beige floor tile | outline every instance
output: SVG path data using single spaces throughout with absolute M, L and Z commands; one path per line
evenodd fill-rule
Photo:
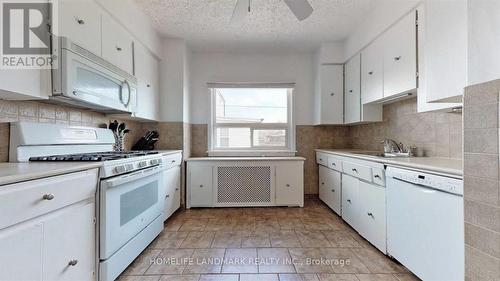
M 253 232 L 255 229 L 255 220 L 254 218 L 246 217 L 235 218 L 235 222 L 233 226 L 233 230 L 236 231 L 240 231 Z
M 331 262 L 335 274 L 336 273 L 371 273 L 367 266 L 348 248 L 321 248 L 322 257 L 326 259 Z
M 327 222 L 326 224 L 326 220 L 321 218 L 309 218 L 305 219 L 302 219 L 302 223 L 303 223 L 305 229 L 310 230 L 333 230 L 333 229 Z
M 182 243 L 179 248 L 210 248 L 215 235 L 215 233 L 213 232 L 190 232 L 187 237 L 186 237 Z
M 215 219 L 209 219 L 204 230 L 205 231 L 232 231 L 235 224 L 235 220 L 224 218 L 219 218 Z
M 240 248 L 241 246 L 242 240 L 242 236 L 240 232 L 234 231 L 230 231 L 232 232 L 216 232 L 215 235 L 214 239 L 212 243 L 212 248 Z
M 316 274 L 279 274 L 279 280 L 282 281 L 319 281 L 319 279 Z
M 226 249 L 224 259 L 225 262 L 222 268 L 222 273 L 258 273 L 257 258 L 257 249 L 253 248 L 238 248 L 234 249 Z
M 398 279 L 391 274 L 356 274 L 357 278 L 361 281 L 398 281 Z
M 267 247 L 271 247 L 270 236 L 267 232 L 257 231 L 248 233 L 243 232 L 242 237 L 242 248 L 246 248 Z
M 373 247 L 369 248 L 355 248 L 351 249 L 354 253 L 369 269 L 373 273 L 407 273 L 408 271 L 402 266 L 391 260 L 384 255 Z
M 255 224 L 255 230 L 258 231 L 270 232 L 280 230 L 280 226 L 276 217 L 272 217 L 268 218 L 262 218 L 256 219 Z
M 168 231 L 178 231 L 181 227 L 184 222 L 184 220 L 173 218 L 172 218 L 168 220 L 167 221 L 165 225 L 165 230 Z
M 301 245 L 294 230 L 282 230 L 274 232 L 270 233 L 271 245 L 273 247 L 300 247 Z
M 153 259 L 157 257 L 161 252 L 161 250 L 151 250 L 147 249 L 138 256 L 133 262 L 123 273 L 123 275 L 139 275 L 144 274 L 151 264 L 151 259 Z
M 160 279 L 160 275 L 156 275 L 140 276 L 134 275 L 136 276 L 121 276 L 116 280 L 119 281 L 157 281 Z
M 200 277 L 199 275 L 162 275 L 159 281 L 198 281 Z
M 190 220 L 186 220 L 180 228 L 179 231 L 204 231 L 205 228 L 209 220 L 207 219 L 188 219 Z
M 411 273 L 406 274 L 398 273 L 393 275 L 398 279 L 396 280 L 403 281 L 422 281 L 419 278 Z
M 179 248 L 182 243 L 185 239 L 188 236 L 189 232 L 163 232 L 154 241 L 149 247 L 149 248 L 154 249 L 160 249 Z
M 305 227 L 301 220 L 299 218 L 295 217 L 287 217 L 283 218 L 278 218 L 278 222 L 280 226 L 281 229 L 304 229 Z
M 220 273 L 221 271 L 224 256 L 225 252 L 225 249 L 196 249 L 191 257 L 190 264 L 186 265 L 183 271 L 183 274 L 210 273 Z
M 327 239 L 323 234 L 321 231 L 298 230 L 297 230 L 295 231 L 300 242 L 303 248 L 304 247 L 331 247 L 331 245 Z
M 323 253 L 321 252 L 321 248 L 290 248 L 289 252 L 291 256 L 294 261 L 294 265 L 297 273 L 334 273 L 333 268 L 330 264 L 325 262 L 325 258 Z
M 257 248 L 258 260 L 258 267 L 259 273 L 295 273 L 295 269 L 293 264 L 292 259 L 287 248 Z
M 349 231 L 323 231 L 323 233 L 327 239 L 330 243 L 332 247 L 345 247 L 349 248 L 356 247 L 362 247 L 361 244 L 356 241 Z
M 239 281 L 279 281 L 278 276 L 277 274 L 240 274 L 239 279 Z
M 359 281 L 355 274 L 318 274 L 319 280 L 320 281 Z
M 199 281 L 238 281 L 239 279 L 239 278 L 238 274 L 214 274 L 212 275 L 201 275 Z
M 189 261 L 189 259 L 195 250 L 189 249 L 168 249 L 163 251 L 156 257 L 156 263 L 151 264 L 151 266 L 147 269 L 146 274 L 150 275 L 157 274 L 182 274 L 182 272 Z

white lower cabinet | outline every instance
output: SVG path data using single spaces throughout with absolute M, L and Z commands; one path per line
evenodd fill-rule
M 11 202 L 7 204 L 2 204 L 3 210 L 16 210 L 17 215 L 1 221 L 0 226 L 0 280 L 49 280 L 54 281 L 64 280 L 79 281 L 96 280 L 95 270 L 96 266 L 96 234 L 95 195 L 97 184 L 97 169 L 8 185 L 0 186 L 0 202 Z M 12 200 L 11 194 L 26 196 Z M 29 196 L 38 193 L 39 198 L 35 199 Z M 73 179 L 73 185 L 69 185 L 68 179 Z M 25 205 L 27 199 L 32 203 Z M 33 186 L 38 191 L 32 192 Z
M 303 164 L 305 159 L 301 157 L 291 157 L 284 159 L 280 157 L 275 160 L 271 157 L 251 157 L 240 160 L 236 158 L 192 158 L 187 160 L 187 208 L 196 207 L 246 207 L 269 206 L 298 206 L 303 207 L 304 201 Z
M 276 205 L 286 206 L 290 205 L 291 206 L 296 205 L 298 201 L 300 204 L 298 205 L 303 205 L 303 166 L 299 164 L 290 164 L 283 164 L 275 167 L 276 175 L 276 198 Z
M 359 195 L 359 179 L 353 177 L 345 174 L 343 174 L 342 181 L 342 218 L 350 225 L 355 229 L 359 231 L 360 227 L 359 216 L 360 202 L 358 201 Z
M 385 253 L 386 251 L 386 209 L 385 188 L 383 187 L 361 181 L 359 181 L 358 189 L 359 201 L 358 207 L 359 211 L 359 230 L 360 234 L 373 244 L 377 248 Z
M 319 196 L 322 201 L 326 204 L 334 211 L 341 216 L 341 194 L 342 190 L 341 183 L 341 173 L 337 171 L 320 166 L 320 179 Z
M 180 208 L 180 186 L 181 168 L 180 166 L 176 166 L 165 171 L 163 175 L 164 179 L 165 193 L 165 205 L 164 209 L 165 215 L 165 219 L 168 219 L 174 212 Z

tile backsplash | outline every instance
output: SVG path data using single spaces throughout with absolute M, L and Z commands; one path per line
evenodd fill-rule
M 352 148 L 382 151 L 383 149 L 381 142 L 384 138 L 391 138 L 406 145 L 422 147 L 426 156 L 457 158 L 462 158 L 462 113 L 431 112 L 417 113 L 417 102 L 416 98 L 412 98 L 385 105 L 383 111 L 383 122 L 374 123 L 350 126 L 350 137 L 352 141 Z

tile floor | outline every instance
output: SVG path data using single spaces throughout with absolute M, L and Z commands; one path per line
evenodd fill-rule
M 419 280 L 402 266 L 383 255 L 360 236 L 325 205 L 316 198 L 307 198 L 304 208 L 247 208 L 193 209 L 179 212 L 166 222 L 165 229 L 160 235 L 129 267 L 120 277 L 119 281 L 303 281 L 402 281 Z

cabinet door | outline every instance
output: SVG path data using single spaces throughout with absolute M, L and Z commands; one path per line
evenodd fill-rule
M 376 247 L 383 252 L 386 253 L 386 210 L 385 189 L 386 188 L 360 181 L 359 184 L 359 203 L 358 207 L 360 210 L 359 224 L 360 226 L 358 230 L 363 237 L 364 237 Z
M 360 203 L 358 198 L 359 188 L 359 180 L 349 175 L 343 174 L 342 179 L 342 218 L 355 229 L 359 231 L 359 209 Z
M 320 68 L 320 72 L 321 98 L 320 103 L 321 117 L 320 124 L 343 124 L 343 79 L 343 65 L 322 65 Z
M 189 166 L 189 203 L 190 203 L 188 207 L 211 207 L 213 204 L 213 195 L 212 191 L 213 187 L 213 170 L 211 166 Z
M 327 183 L 328 171 L 329 169 L 323 166 L 319 165 L 319 182 L 318 191 L 320 200 L 324 202 L 326 204 L 328 204 L 328 196 L 327 198 L 328 192 L 327 194 L 328 181 Z
M 276 167 L 276 205 L 297 206 L 303 206 L 303 165 L 297 164 L 281 164 Z
M 123 27 L 106 15 L 102 15 L 102 57 L 121 69 L 133 75 L 133 41 L 131 36 Z
M 358 54 L 345 64 L 345 121 L 346 124 L 360 122 L 361 120 L 361 107 L 360 84 L 360 55 Z
M 341 188 L 342 190 L 341 183 L 341 173 L 337 171 L 329 169 L 328 172 L 328 181 L 327 179 L 328 185 L 327 196 L 328 206 L 335 212 L 340 215 L 341 215 Z
M 414 11 L 407 15 L 388 30 L 382 37 L 384 44 L 384 72 L 383 76 L 384 80 L 384 97 L 388 97 L 413 90 L 417 88 L 417 74 L 416 25 L 416 12 Z
M 101 55 L 101 10 L 93 0 L 60 0 L 58 5 L 59 13 L 59 23 L 58 27 L 60 36 L 68 37 L 71 41 L 99 56 Z
M 10 280 L 14 281 L 19 280 L 42 280 L 42 251 L 43 229 L 42 223 L 38 222 L 33 223 L 29 222 L 28 223 L 4 229 L 0 231 L 0 264 L 2 269 L 0 271 L 0 280 Z
M 180 182 L 180 166 L 175 167 L 171 168 L 164 173 L 164 181 L 166 193 L 165 194 L 165 220 L 169 217 L 179 208 L 180 202 L 180 196 L 177 196 L 179 192 Z
M 381 39 L 377 39 L 364 50 L 362 51 L 361 58 L 361 94 L 362 104 L 373 102 L 382 99 L 384 95 L 383 74 L 383 53 L 384 53 L 382 41 Z
M 95 212 L 95 204 L 92 202 L 82 205 L 78 205 L 66 208 L 54 214 L 48 216 L 46 221 L 44 221 L 44 242 L 43 249 L 44 259 L 43 263 L 44 271 L 44 280 L 66 280 L 70 281 L 87 280 L 95 280 L 95 273 L 96 251 L 95 242 L 95 226 L 94 222 Z
M 138 81 L 137 104 L 136 117 L 144 119 L 158 121 L 159 105 L 159 62 L 145 47 L 140 44 L 134 44 L 135 75 Z

